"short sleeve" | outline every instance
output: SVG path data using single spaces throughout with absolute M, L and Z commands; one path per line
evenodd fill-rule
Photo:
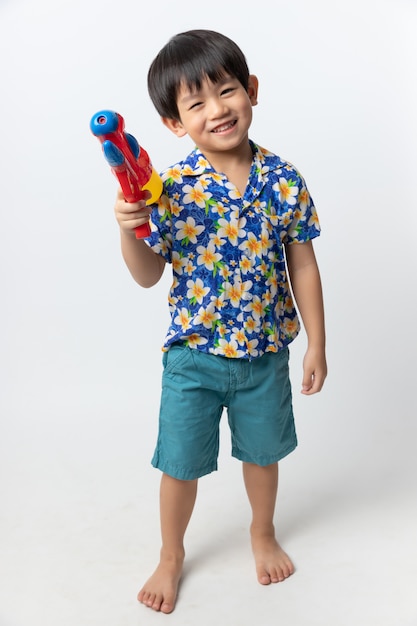
M 293 217 L 291 222 L 288 227 L 284 243 L 288 245 L 295 243 L 304 243 L 320 235 L 321 230 L 316 209 L 303 177 L 297 172 L 294 188 L 296 185 L 297 191 L 293 197 L 294 202 L 292 207 L 292 213 Z
M 166 194 L 162 194 L 158 202 L 154 204 L 150 218 L 151 234 L 147 239 L 148 244 L 154 252 L 160 255 L 170 264 L 172 257 L 172 222 L 170 204 L 170 200 Z

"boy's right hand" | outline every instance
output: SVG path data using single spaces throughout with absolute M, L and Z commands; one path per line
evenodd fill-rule
M 144 199 L 134 203 L 128 203 L 124 198 L 123 193 L 121 188 L 119 188 L 117 194 L 114 210 L 117 221 L 121 230 L 125 233 L 135 236 L 134 229 L 148 222 L 152 209 L 146 205 L 146 201 L 151 197 L 151 193 L 148 191 L 144 191 L 145 197 Z

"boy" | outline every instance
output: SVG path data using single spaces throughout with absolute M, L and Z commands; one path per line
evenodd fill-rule
M 160 496 L 162 545 L 158 568 L 137 595 L 140 602 L 159 612 L 173 612 L 184 559 L 183 539 L 195 502 L 198 478 L 217 469 L 219 419 L 226 406 L 232 439 L 232 455 L 242 461 L 245 485 L 252 510 L 251 539 L 258 580 L 263 585 L 282 581 L 294 572 L 293 563 L 276 540 L 273 522 L 278 482 L 278 461 L 297 447 L 292 408 L 288 364 L 288 345 L 299 332 L 299 323 L 292 299 L 287 271 L 309 341 L 304 361 L 302 393 L 310 395 L 321 390 L 326 374 L 324 315 L 320 277 L 311 240 L 319 234 L 318 217 L 302 177 L 293 166 L 248 140 L 253 108 L 257 103 L 258 79 L 250 74 L 243 53 L 231 39 L 213 31 L 199 30 L 179 34 L 171 39 L 152 62 L 148 76 L 148 88 L 152 100 L 166 127 L 180 138 L 188 134 L 197 148 L 183 161 L 163 172 L 164 192 L 158 204 L 147 208 L 144 201 L 128 205 L 119 191 L 115 212 L 120 227 L 122 255 L 134 279 L 143 287 L 151 287 L 161 278 L 166 262 L 171 263 L 174 278 L 169 297 L 171 324 L 164 342 L 164 368 L 158 440 L 152 464 L 162 471 Z M 151 219 L 154 229 L 148 241 L 136 240 L 132 229 Z

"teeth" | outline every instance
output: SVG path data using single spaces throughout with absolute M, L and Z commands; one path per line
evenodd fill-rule
M 234 121 L 232 122 L 231 122 L 215 129 L 213 131 L 214 133 L 221 132 L 222 132 L 232 127 L 235 123 Z

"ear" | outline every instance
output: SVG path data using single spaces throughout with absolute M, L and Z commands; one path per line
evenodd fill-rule
M 161 119 L 164 125 L 172 132 L 178 137 L 182 137 L 186 135 L 187 133 L 179 119 L 178 120 L 170 118 L 162 117 Z
M 257 105 L 258 101 L 257 102 L 258 90 L 259 82 L 257 77 L 255 75 L 251 75 L 249 76 L 248 87 L 248 93 L 250 101 L 252 105 L 253 106 Z

